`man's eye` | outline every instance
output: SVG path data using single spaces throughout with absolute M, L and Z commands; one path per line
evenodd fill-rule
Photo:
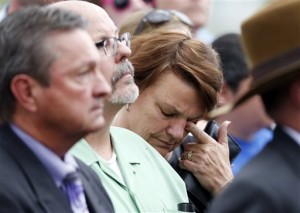
M 95 43 L 96 47 L 99 48 L 103 48 L 105 45 L 105 40 Z
M 88 71 L 83 71 L 79 73 L 79 76 L 84 76 L 90 74 L 91 74 L 91 70 L 86 70 Z

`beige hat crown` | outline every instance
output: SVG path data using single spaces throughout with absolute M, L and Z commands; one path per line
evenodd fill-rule
M 241 29 L 243 49 L 248 60 L 253 80 L 249 91 L 234 103 L 231 103 L 215 110 L 210 113 L 210 117 L 215 117 L 228 112 L 245 101 L 246 100 L 256 94 L 261 94 L 279 86 L 280 85 L 293 78 L 300 75 L 300 0 L 279 0 L 268 5 L 243 23 Z

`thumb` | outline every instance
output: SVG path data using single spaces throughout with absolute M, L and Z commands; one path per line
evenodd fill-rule
M 227 138 L 228 131 L 228 127 L 231 122 L 229 121 L 224 121 L 220 126 L 218 133 L 218 142 L 223 145 L 228 144 L 228 136 Z

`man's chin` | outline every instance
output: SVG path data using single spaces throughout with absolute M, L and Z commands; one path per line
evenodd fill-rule
M 100 118 L 93 122 L 93 124 L 89 126 L 88 130 L 90 133 L 98 131 L 105 126 L 106 122 L 104 118 L 102 118 L 104 117 Z
M 135 102 L 139 95 L 139 91 L 136 85 L 134 84 L 132 85 L 128 85 L 122 88 L 114 88 L 114 90 L 110 98 L 109 99 L 110 103 L 117 104 L 127 104 Z

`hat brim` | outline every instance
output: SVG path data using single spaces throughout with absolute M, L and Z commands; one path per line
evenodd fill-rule
M 285 84 L 293 79 L 298 76 L 300 76 L 300 60 L 297 61 L 277 71 L 273 74 L 252 82 L 251 86 L 248 92 L 243 95 L 235 101 L 215 109 L 208 113 L 208 117 L 212 119 L 226 114 L 233 110 L 242 104 L 254 95 L 261 94 L 265 93 L 273 89 L 281 86 Z

